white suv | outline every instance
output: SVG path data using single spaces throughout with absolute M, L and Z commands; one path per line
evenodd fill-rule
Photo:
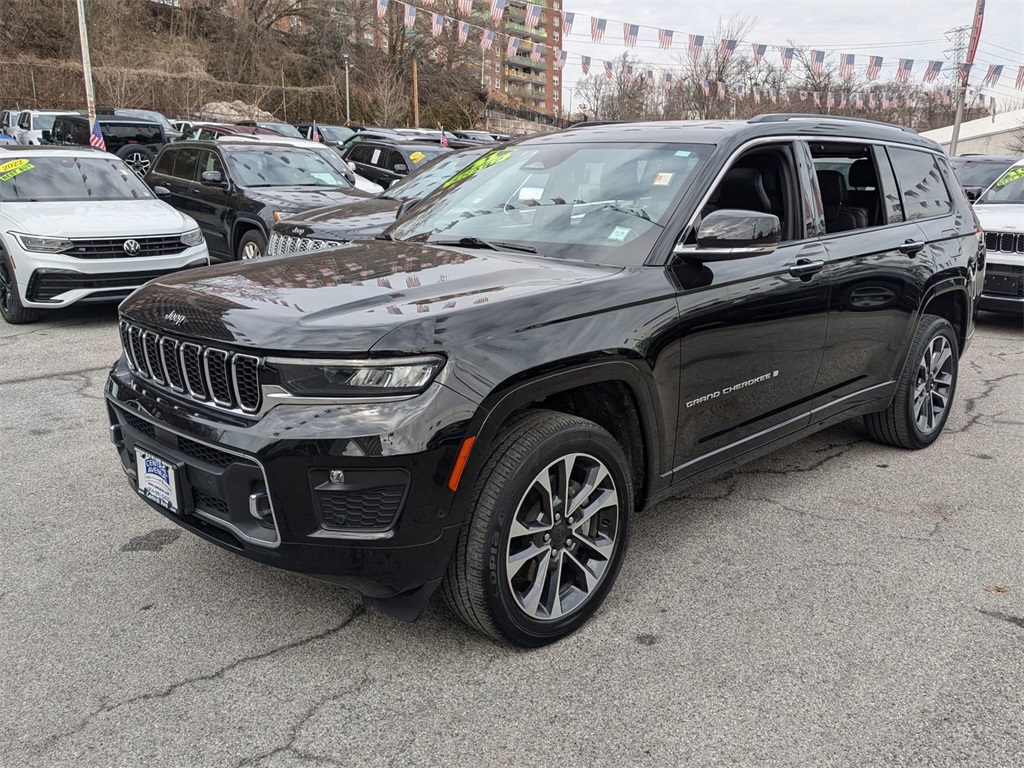
M 26 323 L 37 319 L 40 309 L 61 308 L 77 302 L 121 300 L 149 280 L 186 268 L 209 264 L 206 243 L 195 221 L 163 202 L 117 157 L 91 148 L 0 146 L 0 315 L 9 323 Z
M 995 311 L 1024 312 L 1024 160 L 1020 160 L 1004 172 L 982 195 L 974 205 L 974 209 L 985 233 L 987 267 L 980 308 Z
M 51 130 L 56 117 L 61 115 L 76 114 L 72 112 L 52 110 L 26 110 L 21 112 L 13 129 L 13 136 L 21 145 L 38 145 L 43 144 L 43 132 Z

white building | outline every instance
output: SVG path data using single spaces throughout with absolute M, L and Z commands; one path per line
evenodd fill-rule
M 997 114 L 995 118 L 987 117 L 962 123 L 957 146 L 957 155 L 970 154 L 1008 155 L 1013 153 L 1010 149 L 1011 144 L 1019 144 L 1024 137 L 1024 108 L 1002 114 Z M 942 145 L 948 152 L 952 135 L 952 125 L 921 133 L 922 135 Z

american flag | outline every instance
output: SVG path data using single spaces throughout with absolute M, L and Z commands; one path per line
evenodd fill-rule
M 674 31 L 667 29 L 659 29 L 658 31 L 659 47 L 663 49 L 670 49 L 673 43 Z
M 411 5 L 406 4 L 404 14 L 404 26 L 407 28 L 412 28 L 415 26 L 416 12 L 416 7 Z
M 778 92 L 777 88 L 773 87 L 769 89 L 769 97 L 772 103 L 776 103 L 778 100 Z
M 908 82 L 913 68 L 914 60 L 900 58 L 896 75 L 896 81 L 904 83 Z
M 911 108 L 915 108 L 918 96 L 917 92 L 912 92 L 906 96 L 906 105 Z
M 734 88 L 734 93 L 738 96 L 742 97 L 745 91 L 745 87 L 741 84 L 737 84 Z
M 710 85 L 709 80 L 705 79 L 701 81 L 701 85 L 704 95 L 707 96 L 710 94 Z
M 942 61 L 928 61 L 923 78 L 924 83 L 933 83 L 940 73 L 942 66 Z
M 592 40 L 595 42 L 601 42 L 606 29 L 607 21 L 604 19 L 593 17 L 591 19 L 591 30 Z
M 726 96 L 726 84 L 722 81 L 718 81 L 717 86 L 717 94 L 719 99 L 724 99 Z
M 567 56 L 567 52 L 563 50 L 560 50 L 556 52 L 554 63 L 557 70 L 562 70 L 565 65 Z
M 433 7 L 435 3 L 434 0 L 422 0 L 423 4 L 423 5 L 431 7 Z
M 449 142 L 447 137 L 443 125 L 440 129 L 441 133 L 441 138 L 439 143 L 441 147 L 449 147 Z
M 445 17 L 441 14 L 435 13 L 432 16 L 432 23 L 431 27 L 433 36 L 437 37 L 441 35 L 443 31 L 445 21 Z
M 810 50 L 810 71 L 815 74 L 820 74 L 822 71 L 825 53 L 819 50 Z
M 582 56 L 581 61 L 582 71 L 585 76 L 589 75 L 590 71 L 591 59 L 589 56 Z
M 994 96 L 989 98 L 989 109 L 992 117 L 992 121 L 994 124 L 997 113 L 997 109 L 995 97 Z
M 753 100 L 755 104 L 760 104 L 762 99 L 761 92 L 759 88 L 752 89 Z
M 849 78 L 854 76 L 855 56 L 854 54 L 840 54 L 840 62 L 839 71 L 841 76 Z
M 840 97 L 840 105 L 839 103 L 840 108 L 846 108 L 848 104 L 848 94 L 845 92 L 843 92 Z
M 467 41 L 470 29 L 470 25 L 466 22 L 460 20 L 458 28 L 458 40 L 460 45 L 464 45 Z
M 869 80 L 874 80 L 879 76 L 881 68 L 883 64 L 883 57 L 879 56 L 868 56 L 868 65 L 866 71 L 866 75 Z
M 495 32 L 490 30 L 484 30 L 481 36 L 480 47 L 482 51 L 486 51 L 490 49 L 495 39 Z
M 519 37 L 509 37 L 506 49 L 506 57 L 512 57 L 516 55 L 521 41 Z
M 820 107 L 821 103 L 820 92 L 816 91 L 812 93 L 813 97 L 813 101 L 816 106 Z
M 530 57 L 532 62 L 537 62 L 541 59 L 543 51 L 543 45 L 540 43 L 535 43 L 532 45 Z
M 890 98 L 888 93 L 881 93 L 880 99 L 881 109 L 885 110 L 889 109 L 890 105 Z
M 311 135 L 310 137 L 312 141 L 317 142 L 321 142 L 322 138 L 314 120 L 312 124 Z
M 663 84 L 666 91 L 670 90 L 673 86 L 673 74 L 665 72 L 663 76 Z
M 91 147 L 106 151 L 106 145 L 103 137 L 98 119 L 96 119 L 93 124 L 92 131 L 89 138 L 89 143 Z
M 648 69 L 646 72 L 646 77 L 648 84 L 653 86 L 655 79 L 655 74 L 653 69 Z
M 790 71 L 794 55 L 794 48 L 790 47 L 781 47 L 780 50 L 783 70 L 787 72 Z
M 605 76 L 609 78 L 613 77 L 613 63 L 609 61 L 604 61 L 604 68 Z
M 382 18 L 385 16 L 387 9 L 389 0 L 377 0 L 376 5 L 376 12 L 378 18 Z
M 563 13 L 562 22 L 562 31 L 563 37 L 567 37 L 570 35 L 574 21 L 575 13 L 569 12 Z
M 963 83 L 966 85 L 974 63 L 968 62 L 959 64 L 960 75 Z
M 799 97 L 801 101 L 806 101 L 808 97 L 809 93 L 807 90 L 799 90 L 798 93 Z
M 490 7 L 490 20 L 495 23 L 500 23 L 503 17 L 505 9 L 507 5 L 507 0 L 491 0 Z
M 835 107 L 836 102 L 834 92 L 828 91 L 826 98 L 826 104 L 829 109 Z
M 542 10 L 540 6 L 528 2 L 526 9 L 524 23 L 526 27 L 533 29 L 537 27 L 540 22 Z
M 636 46 L 639 29 L 639 25 L 623 23 L 623 33 L 625 45 L 628 47 L 634 47 Z
M 1003 65 L 990 65 L 985 78 L 982 83 L 982 87 L 989 86 L 995 87 L 1001 77 L 1003 69 Z
M 689 36 L 689 55 L 695 58 L 699 56 L 702 50 L 704 41 L 704 36 L 691 34 Z
M 942 94 L 942 103 L 946 106 L 950 106 L 952 98 L 951 91 L 950 89 L 945 89 Z
M 868 97 L 868 105 L 870 109 L 875 109 L 876 105 L 876 96 L 874 92 L 869 92 Z
M 1024 90 L 1024 66 L 1020 66 L 1017 74 L 1015 86 L 1016 90 Z
M 626 65 L 624 69 L 624 80 L 628 83 L 632 82 L 634 75 L 634 69 L 632 65 Z
M 755 65 L 760 63 L 767 51 L 767 45 L 763 44 L 753 43 L 752 46 L 753 56 Z
M 473 0 L 458 0 L 458 10 L 460 14 L 464 15 L 468 15 L 472 12 Z
M 859 92 L 854 95 L 854 104 L 857 109 L 863 109 L 864 105 L 863 95 Z
M 724 61 L 728 61 L 731 57 L 737 45 L 737 40 L 723 39 L 720 45 L 720 49 L 719 53 Z

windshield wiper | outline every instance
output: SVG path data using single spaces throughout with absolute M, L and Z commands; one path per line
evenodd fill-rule
M 434 245 L 452 247 L 477 248 L 486 249 L 497 251 L 517 251 L 536 254 L 537 250 L 531 246 L 515 243 L 492 241 L 487 240 L 477 237 L 468 237 L 463 237 L 458 240 L 427 241 L 427 244 Z

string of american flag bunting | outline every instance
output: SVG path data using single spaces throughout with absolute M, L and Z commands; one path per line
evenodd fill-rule
M 408 29 L 415 29 L 419 10 L 430 17 L 430 34 L 440 38 L 449 22 L 454 26 L 460 46 L 466 44 L 471 33 L 478 36 L 481 52 L 492 50 L 504 36 L 506 57 L 521 55 L 525 51 L 533 62 L 539 62 L 548 48 L 557 70 L 565 68 L 569 53 L 561 48 L 537 42 L 524 41 L 519 37 L 484 27 L 431 10 L 437 0 L 420 0 L 422 6 L 395 0 L 403 9 L 403 24 Z M 816 106 L 871 108 L 897 106 L 900 96 L 872 91 L 849 93 L 820 92 L 797 89 L 748 88 L 741 84 L 729 87 L 725 82 L 702 80 L 699 84 L 705 95 L 724 99 L 731 95 L 742 97 L 748 93 L 756 104 L 763 99 L 774 102 L 812 99 Z M 590 41 L 601 44 L 613 25 L 621 25 L 624 48 L 636 48 L 643 32 L 654 30 L 658 48 L 668 50 L 683 42 L 682 35 L 673 30 L 590 16 Z M 877 80 L 884 67 L 892 64 L 892 57 L 846 53 L 823 49 L 810 49 L 807 53 L 808 69 L 813 74 L 821 74 L 827 53 L 839 52 L 839 75 L 851 79 L 862 65 L 867 81 Z M 915 78 L 915 67 L 921 66 L 921 84 L 932 86 L 943 71 L 944 61 L 931 60 L 923 62 L 897 57 L 895 81 L 908 85 Z M 653 86 L 659 80 L 666 91 L 689 81 L 686 77 L 659 67 L 647 67 L 639 74 L 627 63 L 622 73 L 626 82 L 642 76 Z M 778 52 L 783 71 L 790 72 L 795 59 L 796 47 L 749 42 L 753 62 L 758 65 L 772 52 Z M 458 13 L 465 17 L 473 13 L 475 3 L 486 5 L 492 24 L 502 24 L 509 0 L 455 0 Z M 685 39 L 687 53 L 695 59 L 717 42 L 703 35 L 688 34 Z M 979 87 L 995 87 L 1013 65 L 990 64 Z M 552 13 L 560 23 L 562 39 L 568 39 L 582 14 L 564 11 Z M 524 27 L 537 29 L 546 6 L 526 3 Z M 727 62 L 739 48 L 741 40 L 723 38 L 717 41 L 719 56 Z M 973 64 L 964 62 L 957 65 L 960 81 L 966 85 L 972 72 Z M 595 63 L 590 56 L 578 55 L 583 76 L 590 75 Z M 953 93 L 949 88 L 924 95 L 950 103 Z M 377 17 L 383 19 L 392 0 L 376 0 Z M 1015 90 L 1024 91 L 1024 68 L 1024 64 L 1017 68 Z M 902 97 L 906 106 L 914 107 L 920 95 L 913 91 Z M 602 70 L 607 77 L 614 77 L 614 61 L 604 60 Z M 989 107 L 994 111 L 996 101 L 992 96 Z

